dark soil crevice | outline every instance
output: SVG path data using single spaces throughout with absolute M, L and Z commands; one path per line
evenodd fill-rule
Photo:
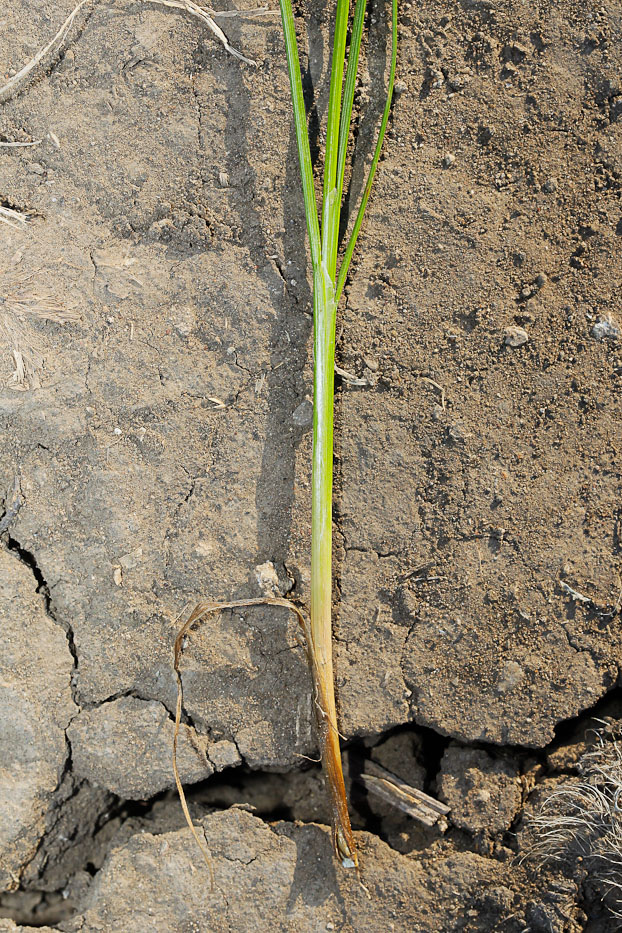
M 255 815 L 268 823 L 279 821 L 306 823 L 326 822 L 320 765 L 304 766 L 300 771 L 281 773 L 253 771 L 243 764 L 215 775 L 186 789 L 188 805 L 195 820 L 214 810 L 227 810 L 232 807 L 250 808 Z M 106 807 L 97 815 L 90 848 L 96 855 L 86 857 L 80 871 L 92 878 L 98 873 L 109 849 L 136 832 L 162 833 L 185 827 L 176 793 L 167 789 L 144 801 L 125 800 L 111 795 Z M 389 738 L 406 733 L 415 734 L 421 744 L 417 760 L 425 766 L 423 790 L 435 796 L 442 756 L 452 740 L 424 727 L 403 726 L 374 737 L 350 742 L 344 750 L 346 772 L 353 783 L 351 794 L 355 827 L 379 836 L 391 844 L 395 830 L 385 826 L 385 820 L 357 779 L 363 769 L 365 760 Z M 72 902 L 64 888 L 56 892 L 37 888 L 36 883 L 28 883 L 27 887 L 14 894 L 0 896 L 0 914 L 32 926 L 41 926 L 65 921 L 80 910 L 80 902 Z M 622 689 L 600 701 L 590 710 L 559 725 L 556 739 L 536 755 L 545 769 L 547 753 L 573 739 L 581 728 L 588 728 L 590 718 L 612 714 L 622 706 Z M 520 761 L 533 760 L 534 751 L 518 747 L 504 748 L 487 743 L 472 743 L 496 758 L 509 758 Z M 460 849 L 469 849 L 487 857 L 486 848 L 477 837 L 471 841 L 462 831 L 457 834 L 452 830 L 449 836 Z M 505 838 L 514 849 L 515 832 L 522 818 L 522 807 Z M 70 747 L 62 780 L 71 780 L 71 751 Z M 62 800 L 61 807 L 68 806 L 82 785 L 76 785 L 72 793 Z M 60 820 L 61 814 L 57 809 L 54 824 Z
M 36 592 L 41 595 L 46 613 L 51 620 L 62 627 L 66 634 L 68 648 L 72 658 L 74 667 L 71 682 L 72 695 L 76 706 L 80 706 L 77 697 L 77 681 L 79 661 L 75 642 L 73 629 L 70 623 L 62 621 L 56 614 L 54 608 L 49 586 L 45 578 L 33 552 L 29 551 L 20 544 L 18 540 L 9 534 L 7 540 L 7 549 L 16 555 L 17 559 L 29 569 L 33 576 L 36 583 Z

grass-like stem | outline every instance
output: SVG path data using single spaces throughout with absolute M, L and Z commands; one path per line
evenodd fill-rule
M 365 13 L 365 0 L 357 0 L 354 16 L 344 88 L 344 73 L 350 7 L 349 0 L 337 0 L 332 57 L 324 168 L 321 229 L 318 254 L 317 210 L 291 0 L 280 0 L 307 223 L 310 238 L 313 273 L 314 364 L 314 394 L 312 482 L 311 607 L 309 650 L 316 702 L 320 748 L 331 806 L 334 849 L 343 866 L 349 867 L 358 865 L 356 847 L 349 819 L 342 767 L 335 698 L 332 644 L 332 511 L 333 465 L 334 377 L 336 309 L 359 232 L 377 166 L 389 116 L 396 65 L 397 35 L 397 0 L 392 0 L 392 53 L 388 95 L 379 135 L 363 197 L 336 284 L 339 232 L 347 149 Z

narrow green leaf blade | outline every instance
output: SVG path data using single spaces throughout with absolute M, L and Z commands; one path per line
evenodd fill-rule
M 393 94 L 397 59 L 397 0 L 392 0 L 392 54 L 387 98 L 380 128 L 378 139 L 361 202 L 349 240 L 345 251 L 336 286 L 335 302 L 337 303 L 341 296 L 354 250 L 360 231 L 380 156 L 390 112 Z
M 296 36 L 291 0 L 279 0 L 282 20 L 286 51 L 299 159 L 307 227 L 309 237 L 312 265 L 315 270 L 321 263 L 321 243 L 308 133 Z
M 322 219 L 322 259 L 326 266 L 331 279 L 335 279 L 338 236 L 341 206 L 340 199 L 336 197 L 337 159 L 338 155 L 343 76 L 349 12 L 349 0 L 337 0 L 337 5 L 331 65 L 331 76 L 325 153 Z
M 339 203 L 341 204 L 342 199 L 348 141 L 359 60 L 365 13 L 367 0 L 357 0 L 350 43 L 340 122 L 337 164 L 337 187 Z

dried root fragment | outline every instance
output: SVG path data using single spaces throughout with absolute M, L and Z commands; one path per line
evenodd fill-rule
M 205 619 L 208 615 L 225 610 L 244 608 L 263 605 L 270 605 L 282 607 L 294 612 L 305 636 L 307 649 L 311 643 L 306 618 L 295 604 L 286 599 L 278 597 L 261 597 L 225 602 L 200 602 L 191 612 L 177 634 L 174 645 L 174 667 L 177 683 L 177 696 L 172 757 L 173 769 L 176 785 L 185 819 L 203 856 L 209 870 L 212 888 L 214 887 L 214 876 L 212 859 L 204 838 L 200 838 L 189 811 L 177 764 L 177 751 L 183 706 L 183 686 L 181 674 L 181 660 L 187 637 L 192 629 Z

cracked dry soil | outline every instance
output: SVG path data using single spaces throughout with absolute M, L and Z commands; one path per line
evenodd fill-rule
M 44 357 L 37 378 L 16 390 L 10 346 L 0 345 L 1 490 L 6 490 L 0 564 L 0 928 L 125 933 L 273 930 L 414 931 L 612 931 L 619 928 L 580 862 L 540 870 L 524 862 L 524 818 L 545 790 L 574 772 L 595 717 L 620 717 L 620 436 L 622 213 L 622 7 L 619 0 L 426 0 L 400 3 L 399 79 L 389 135 L 356 264 L 340 310 L 338 366 L 367 382 L 358 388 L 337 377 L 335 631 L 339 701 L 350 769 L 369 757 L 451 806 L 447 826 L 428 831 L 353 787 L 353 811 L 362 849 L 364 890 L 331 861 L 320 774 L 304 757 L 315 753 L 306 662 L 289 614 L 263 608 L 210 619 L 192 636 L 184 657 L 185 716 L 179 766 L 215 860 L 214 892 L 171 790 L 170 750 L 175 692 L 171 651 L 177 615 L 195 597 L 238 598 L 258 595 L 256 567 L 272 561 L 284 593 L 308 598 L 311 329 L 308 258 L 279 20 L 226 20 L 230 40 L 259 64 L 254 70 L 233 59 L 191 20 L 171 10 L 118 0 L 88 7 L 62 51 L 0 110 L 0 141 L 44 140 L 33 148 L 0 148 L 0 204 L 32 213 L 27 229 L 0 228 L 0 296 L 33 289 L 79 316 L 73 324 L 27 318 L 20 336 Z M 7 0 L 0 13 L 0 71 L 17 70 L 58 28 L 73 0 Z M 329 4 L 296 4 L 315 157 L 328 93 Z M 352 202 L 360 191 L 386 69 L 384 7 L 373 2 L 355 129 L 360 153 L 351 178 Z M 18 475 L 24 502 L 14 515 L 10 495 Z

